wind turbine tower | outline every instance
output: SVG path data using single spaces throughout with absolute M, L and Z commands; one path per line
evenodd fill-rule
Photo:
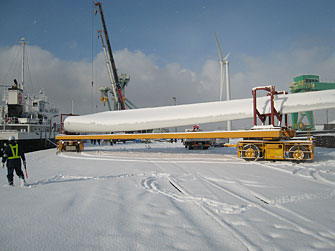
M 220 45 L 217 38 L 216 33 L 214 33 L 215 37 L 218 50 L 220 59 L 220 99 L 218 100 L 222 101 L 223 91 L 223 85 L 224 75 L 223 77 L 224 71 L 224 62 L 222 52 L 220 46 Z
M 226 99 L 229 100 L 230 100 L 230 88 L 229 69 L 229 63 L 228 58 L 230 54 L 228 52 L 224 59 L 223 56 L 220 45 L 217 38 L 216 33 L 214 33 L 218 50 L 220 59 L 220 101 L 222 101 L 223 91 L 224 72 L 224 68 L 225 70 L 226 93 Z M 231 131 L 232 128 L 231 121 L 227 121 L 227 130 L 230 131 Z

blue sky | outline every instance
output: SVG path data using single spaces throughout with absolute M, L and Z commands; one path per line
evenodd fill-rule
M 140 50 L 147 54 L 153 54 L 159 64 L 165 64 L 171 62 L 177 62 L 186 67 L 199 67 L 206 59 L 218 57 L 213 32 L 217 33 L 224 51 L 229 51 L 233 54 L 265 55 L 271 51 L 276 51 L 292 47 L 307 47 L 315 45 L 333 45 L 335 41 L 334 12 L 335 1 L 323 0 L 318 1 L 300 0 L 281 1 L 271 0 L 239 1 L 163 0 L 149 0 L 139 1 L 115 0 L 113 1 L 102 1 L 105 16 L 113 50 L 127 48 L 131 51 Z M 96 38 L 96 31 L 100 26 L 100 15 L 93 16 L 93 1 L 72 1 L 40 0 L 19 1 L 15 0 L 1 0 L 0 17 L 2 34 L 0 41 L 0 45 L 10 46 L 22 36 L 26 37 L 31 43 L 49 51 L 60 59 L 72 60 L 91 59 L 92 51 L 92 34 L 93 38 L 94 54 L 100 49 L 100 43 Z
M 321 79 L 331 80 L 335 79 L 335 54 L 334 50 L 335 38 L 335 24 L 334 19 L 335 1 L 331 0 L 242 0 L 207 0 L 142 0 L 137 1 L 121 0 L 101 1 L 117 66 L 120 72 L 127 72 L 131 77 L 131 81 L 127 89 L 128 97 L 140 107 L 171 105 L 171 96 L 178 96 L 177 103 L 191 103 L 217 100 L 219 84 L 219 71 L 218 54 L 214 36 L 216 31 L 224 54 L 230 52 L 230 71 L 232 98 L 250 97 L 250 91 L 253 86 L 271 83 L 286 91 L 291 80 L 299 74 L 319 74 Z M 38 55 L 42 66 L 34 72 L 37 82 L 52 78 L 58 80 L 57 85 L 76 90 L 82 85 L 91 82 L 90 66 L 93 59 L 95 81 L 108 84 L 107 73 L 99 70 L 105 69 L 100 41 L 97 37 L 97 30 L 101 28 L 100 14 L 94 16 L 93 1 L 35 0 L 1 0 L 0 5 L 0 22 L 1 26 L 0 49 L 3 68 L 6 64 L 6 52 L 24 36 L 34 50 L 34 55 Z M 92 107 L 91 90 L 85 86 L 81 99 L 76 101 L 80 107 Z M 63 92 L 56 96 L 57 91 L 47 86 L 56 101 L 69 105 L 68 100 L 77 99 L 69 90 L 67 101 L 62 99 Z M 94 90 L 94 99 L 99 99 L 98 84 Z M 53 62 L 53 69 L 43 69 L 49 62 Z M 85 108 L 82 113 L 93 108 Z

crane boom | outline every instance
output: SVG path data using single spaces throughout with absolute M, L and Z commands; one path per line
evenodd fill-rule
M 114 100 L 115 104 L 119 104 L 119 99 L 117 91 L 114 80 L 113 79 L 111 68 L 111 66 L 109 62 L 103 37 L 102 32 L 100 29 L 98 32 L 100 36 L 104 53 L 105 59 L 106 64 L 108 73 L 110 80 L 111 86 L 112 84 L 112 89 L 114 96 Z
M 103 29 L 106 41 L 109 57 L 111 64 L 114 78 L 116 87 L 118 93 L 119 99 L 119 101 L 121 105 L 121 109 L 124 110 L 125 110 L 125 106 L 123 97 L 120 84 L 119 85 L 119 80 L 115 63 L 110 43 L 106 25 L 105 22 L 101 4 L 101 2 L 95 2 L 95 6 L 98 6 L 101 18 Z

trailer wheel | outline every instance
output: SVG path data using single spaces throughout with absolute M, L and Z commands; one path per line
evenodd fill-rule
M 304 161 L 310 157 L 308 151 L 307 153 L 307 149 L 303 146 L 299 145 L 293 145 L 289 150 L 289 156 L 292 161 L 301 162 L 299 161 Z
M 248 161 L 253 161 L 258 159 L 260 155 L 260 151 L 258 147 L 256 145 L 252 144 L 248 144 L 244 146 L 243 145 L 241 156 L 242 154 L 242 158 Z

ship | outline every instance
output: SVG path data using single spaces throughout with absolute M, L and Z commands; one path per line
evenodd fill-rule
M 0 110 L 0 154 L 1 156 L 10 136 L 14 136 L 17 141 L 23 148 L 25 152 L 29 152 L 56 147 L 55 140 L 55 135 L 59 133 L 59 126 L 55 121 L 59 115 L 59 111 L 57 107 L 49 102 L 44 90 L 40 90 L 38 94 L 30 94 L 25 91 L 24 86 L 24 74 L 25 50 L 26 42 L 23 37 L 20 42 L 22 46 L 21 79 L 20 83 L 14 78 L 12 84 L 3 86 L 2 103 Z

